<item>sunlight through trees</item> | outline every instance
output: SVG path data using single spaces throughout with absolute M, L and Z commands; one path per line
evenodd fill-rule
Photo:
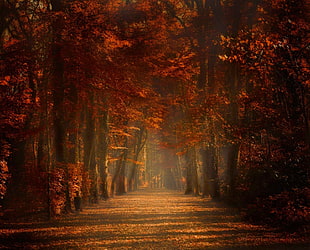
M 293 229 L 304 228 L 309 222 L 309 146 L 310 138 L 309 115 L 309 2 L 305 0 L 135 0 L 87 0 L 46 0 L 34 1 L 0 0 L 0 216 L 8 218 L 34 216 L 49 218 L 73 212 L 73 202 L 76 192 L 80 193 L 84 204 L 91 204 L 144 187 L 175 189 L 190 195 L 209 197 L 217 201 L 223 201 L 241 209 L 247 219 Z

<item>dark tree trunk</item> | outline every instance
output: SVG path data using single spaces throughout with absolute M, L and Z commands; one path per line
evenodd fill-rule
M 117 180 L 119 177 L 122 166 L 123 157 L 123 153 L 117 163 L 114 175 L 113 176 L 111 184 L 111 195 L 114 196 L 116 183 L 117 183 Z
M 94 102 L 94 98 L 92 94 L 90 94 L 90 101 L 89 106 L 88 108 L 84 110 L 85 114 L 86 123 L 86 127 L 83 138 L 84 150 L 84 164 L 86 168 L 86 169 L 89 173 L 91 182 L 90 193 L 89 201 L 92 203 L 98 203 L 98 182 L 96 158 L 96 145 L 95 122 L 95 118 L 93 117 L 92 106 Z
M 99 165 L 99 169 L 101 180 L 101 198 L 103 199 L 107 199 L 109 198 L 108 189 L 108 167 L 107 163 L 108 151 L 109 140 L 108 115 L 108 111 L 106 110 L 107 111 L 103 111 L 99 119 L 99 125 L 98 146 Z
M 132 165 L 131 172 L 129 177 L 128 184 L 129 191 L 133 191 L 133 190 L 138 188 L 138 184 L 137 171 L 138 166 L 137 162 L 139 158 L 139 155 L 145 144 L 146 140 L 146 138 L 143 142 L 143 136 L 145 135 L 146 131 L 144 127 L 142 127 L 138 133 L 137 139 L 138 139 L 135 145 L 134 159 L 133 159 L 134 161 Z
M 122 159 L 120 169 L 118 178 L 116 184 L 116 194 L 118 195 L 122 195 L 126 193 L 125 184 L 125 175 L 126 165 L 128 153 L 128 150 L 129 149 L 125 149 Z M 127 137 L 125 140 L 125 147 L 127 148 Z
M 72 212 L 71 205 L 69 181 L 69 173 L 66 156 L 65 150 L 66 140 L 66 132 L 67 124 L 65 113 L 64 114 L 65 90 L 64 65 L 62 39 L 61 34 L 63 29 L 64 23 L 63 17 L 58 16 L 52 25 L 53 31 L 52 56 L 52 71 L 53 103 L 54 123 L 53 121 L 54 131 L 54 137 L 55 155 L 57 167 L 64 169 L 65 175 L 65 208 L 64 208 L 66 212 Z M 52 12 L 58 12 L 63 10 L 63 2 L 60 0 L 51 0 Z
M 240 68 L 237 63 L 233 63 L 229 66 L 229 70 L 227 72 L 227 88 L 229 95 L 230 104 L 226 118 L 229 124 L 233 127 L 240 125 L 239 112 L 239 106 L 237 102 L 238 94 L 240 89 L 241 83 Z M 236 193 L 236 182 L 238 163 L 238 158 L 239 154 L 240 144 L 236 139 L 232 131 L 227 131 L 227 136 L 232 143 L 227 144 L 228 150 L 228 161 L 227 165 L 226 186 L 226 193 L 225 195 L 229 201 L 233 200 Z M 248 123 L 250 121 L 245 120 L 244 123 Z M 251 114 L 246 114 L 247 117 Z
M 186 187 L 185 194 L 192 194 L 197 195 L 199 194 L 198 181 L 197 170 L 197 166 L 195 158 L 195 150 L 196 149 L 192 148 L 186 153 L 186 163 L 187 167 L 186 180 Z
M 238 143 L 234 144 L 232 144 L 228 146 L 228 151 L 227 174 L 226 179 L 227 189 L 226 189 L 228 200 L 233 201 L 234 197 L 236 193 L 236 186 L 237 170 L 239 155 L 240 144 Z

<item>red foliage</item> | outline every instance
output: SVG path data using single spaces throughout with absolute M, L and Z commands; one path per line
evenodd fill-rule
M 305 188 L 303 189 L 294 189 L 291 191 L 287 191 L 274 195 L 270 196 L 266 198 L 257 198 L 256 202 L 248 206 L 248 207 L 244 214 L 246 218 L 256 222 L 266 223 L 291 230 L 301 229 L 309 225 L 310 221 L 310 203 L 309 205 L 310 197 L 310 188 Z

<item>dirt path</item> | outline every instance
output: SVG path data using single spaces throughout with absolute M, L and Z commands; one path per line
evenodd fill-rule
M 229 210 L 209 200 L 184 195 L 180 193 L 163 190 L 143 190 L 116 197 L 93 207 L 86 208 L 79 214 L 74 214 L 62 219 L 48 223 L 40 223 L 4 224 L 0 226 L 0 249 L 8 249 L 302 249 L 308 249 L 305 239 L 279 233 L 264 228 L 243 223 Z

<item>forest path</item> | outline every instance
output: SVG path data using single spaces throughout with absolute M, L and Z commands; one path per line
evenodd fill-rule
M 170 249 L 275 249 L 308 249 L 305 240 L 291 235 L 285 235 L 269 229 L 244 223 L 234 214 L 232 210 L 224 207 L 210 200 L 184 195 L 178 192 L 159 189 L 155 190 L 146 189 L 130 193 L 123 196 L 118 196 L 94 206 L 85 208 L 81 213 L 72 215 L 47 223 L 34 223 L 4 224 L 0 226 L 0 249 L 7 249 Z

